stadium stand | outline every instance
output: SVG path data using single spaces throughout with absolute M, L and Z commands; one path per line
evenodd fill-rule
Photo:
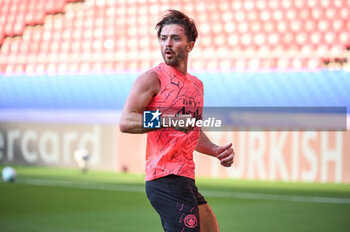
M 185 0 L 49 0 L 0 0 L 0 73 L 46 73 L 93 72 L 123 70 L 142 70 L 159 63 L 161 59 L 153 27 L 164 11 L 170 8 L 180 9 L 196 19 L 199 30 L 199 39 L 191 58 L 191 67 L 198 70 L 209 69 L 220 70 L 243 69 L 269 69 L 273 68 L 286 69 L 319 69 L 325 67 L 337 67 L 348 66 L 350 43 L 350 24 L 348 19 L 350 12 L 350 2 L 346 0 L 256 0 L 224 0 L 220 1 L 198 0 L 191 1 Z

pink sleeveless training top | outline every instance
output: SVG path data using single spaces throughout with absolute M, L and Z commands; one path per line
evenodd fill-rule
M 188 177 L 194 179 L 195 177 L 195 165 L 193 161 L 193 152 L 197 144 L 200 132 L 198 127 L 188 133 L 181 132 L 169 127 L 149 132 L 147 136 L 146 161 L 146 181 L 152 180 L 172 174 Z M 159 93 L 154 97 L 146 109 L 155 110 L 159 109 L 162 114 L 161 117 L 165 115 L 185 114 L 189 114 L 198 119 L 201 119 L 203 103 L 203 84 L 198 78 L 189 74 L 185 75 L 168 65 L 163 63 L 151 70 L 157 72 L 161 85 Z

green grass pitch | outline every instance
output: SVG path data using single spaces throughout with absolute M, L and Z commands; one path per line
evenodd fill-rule
M 101 232 L 107 231 L 130 232 L 151 232 L 162 231 L 159 217 L 150 205 L 144 191 L 144 176 L 106 172 L 93 171 L 83 174 L 79 170 L 55 168 L 33 167 L 25 167 L 15 166 L 18 175 L 15 183 L 0 182 L 0 232 L 31 232 L 88 232 L 92 231 Z M 328 231 L 332 232 L 349 231 L 350 225 L 350 184 L 314 184 L 251 181 L 220 179 L 206 179 L 198 178 L 197 183 L 199 189 L 206 198 L 216 215 L 222 232 L 275 232 L 313 232 Z

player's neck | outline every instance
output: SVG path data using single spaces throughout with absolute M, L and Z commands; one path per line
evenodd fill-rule
M 187 74 L 187 63 L 182 63 L 184 64 L 179 64 L 179 66 L 175 67 L 176 70 L 185 75 Z
M 175 70 L 176 68 L 176 70 L 184 75 L 188 74 L 187 73 L 187 59 L 185 59 L 177 65 L 176 66 L 172 66 Z

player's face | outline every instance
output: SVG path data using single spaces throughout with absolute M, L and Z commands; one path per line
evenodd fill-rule
M 163 28 L 160 34 L 159 41 L 163 58 L 166 64 L 173 66 L 177 66 L 183 61 L 187 61 L 188 53 L 192 50 L 194 42 L 188 42 L 183 26 L 175 24 L 171 24 L 163 27 Z

